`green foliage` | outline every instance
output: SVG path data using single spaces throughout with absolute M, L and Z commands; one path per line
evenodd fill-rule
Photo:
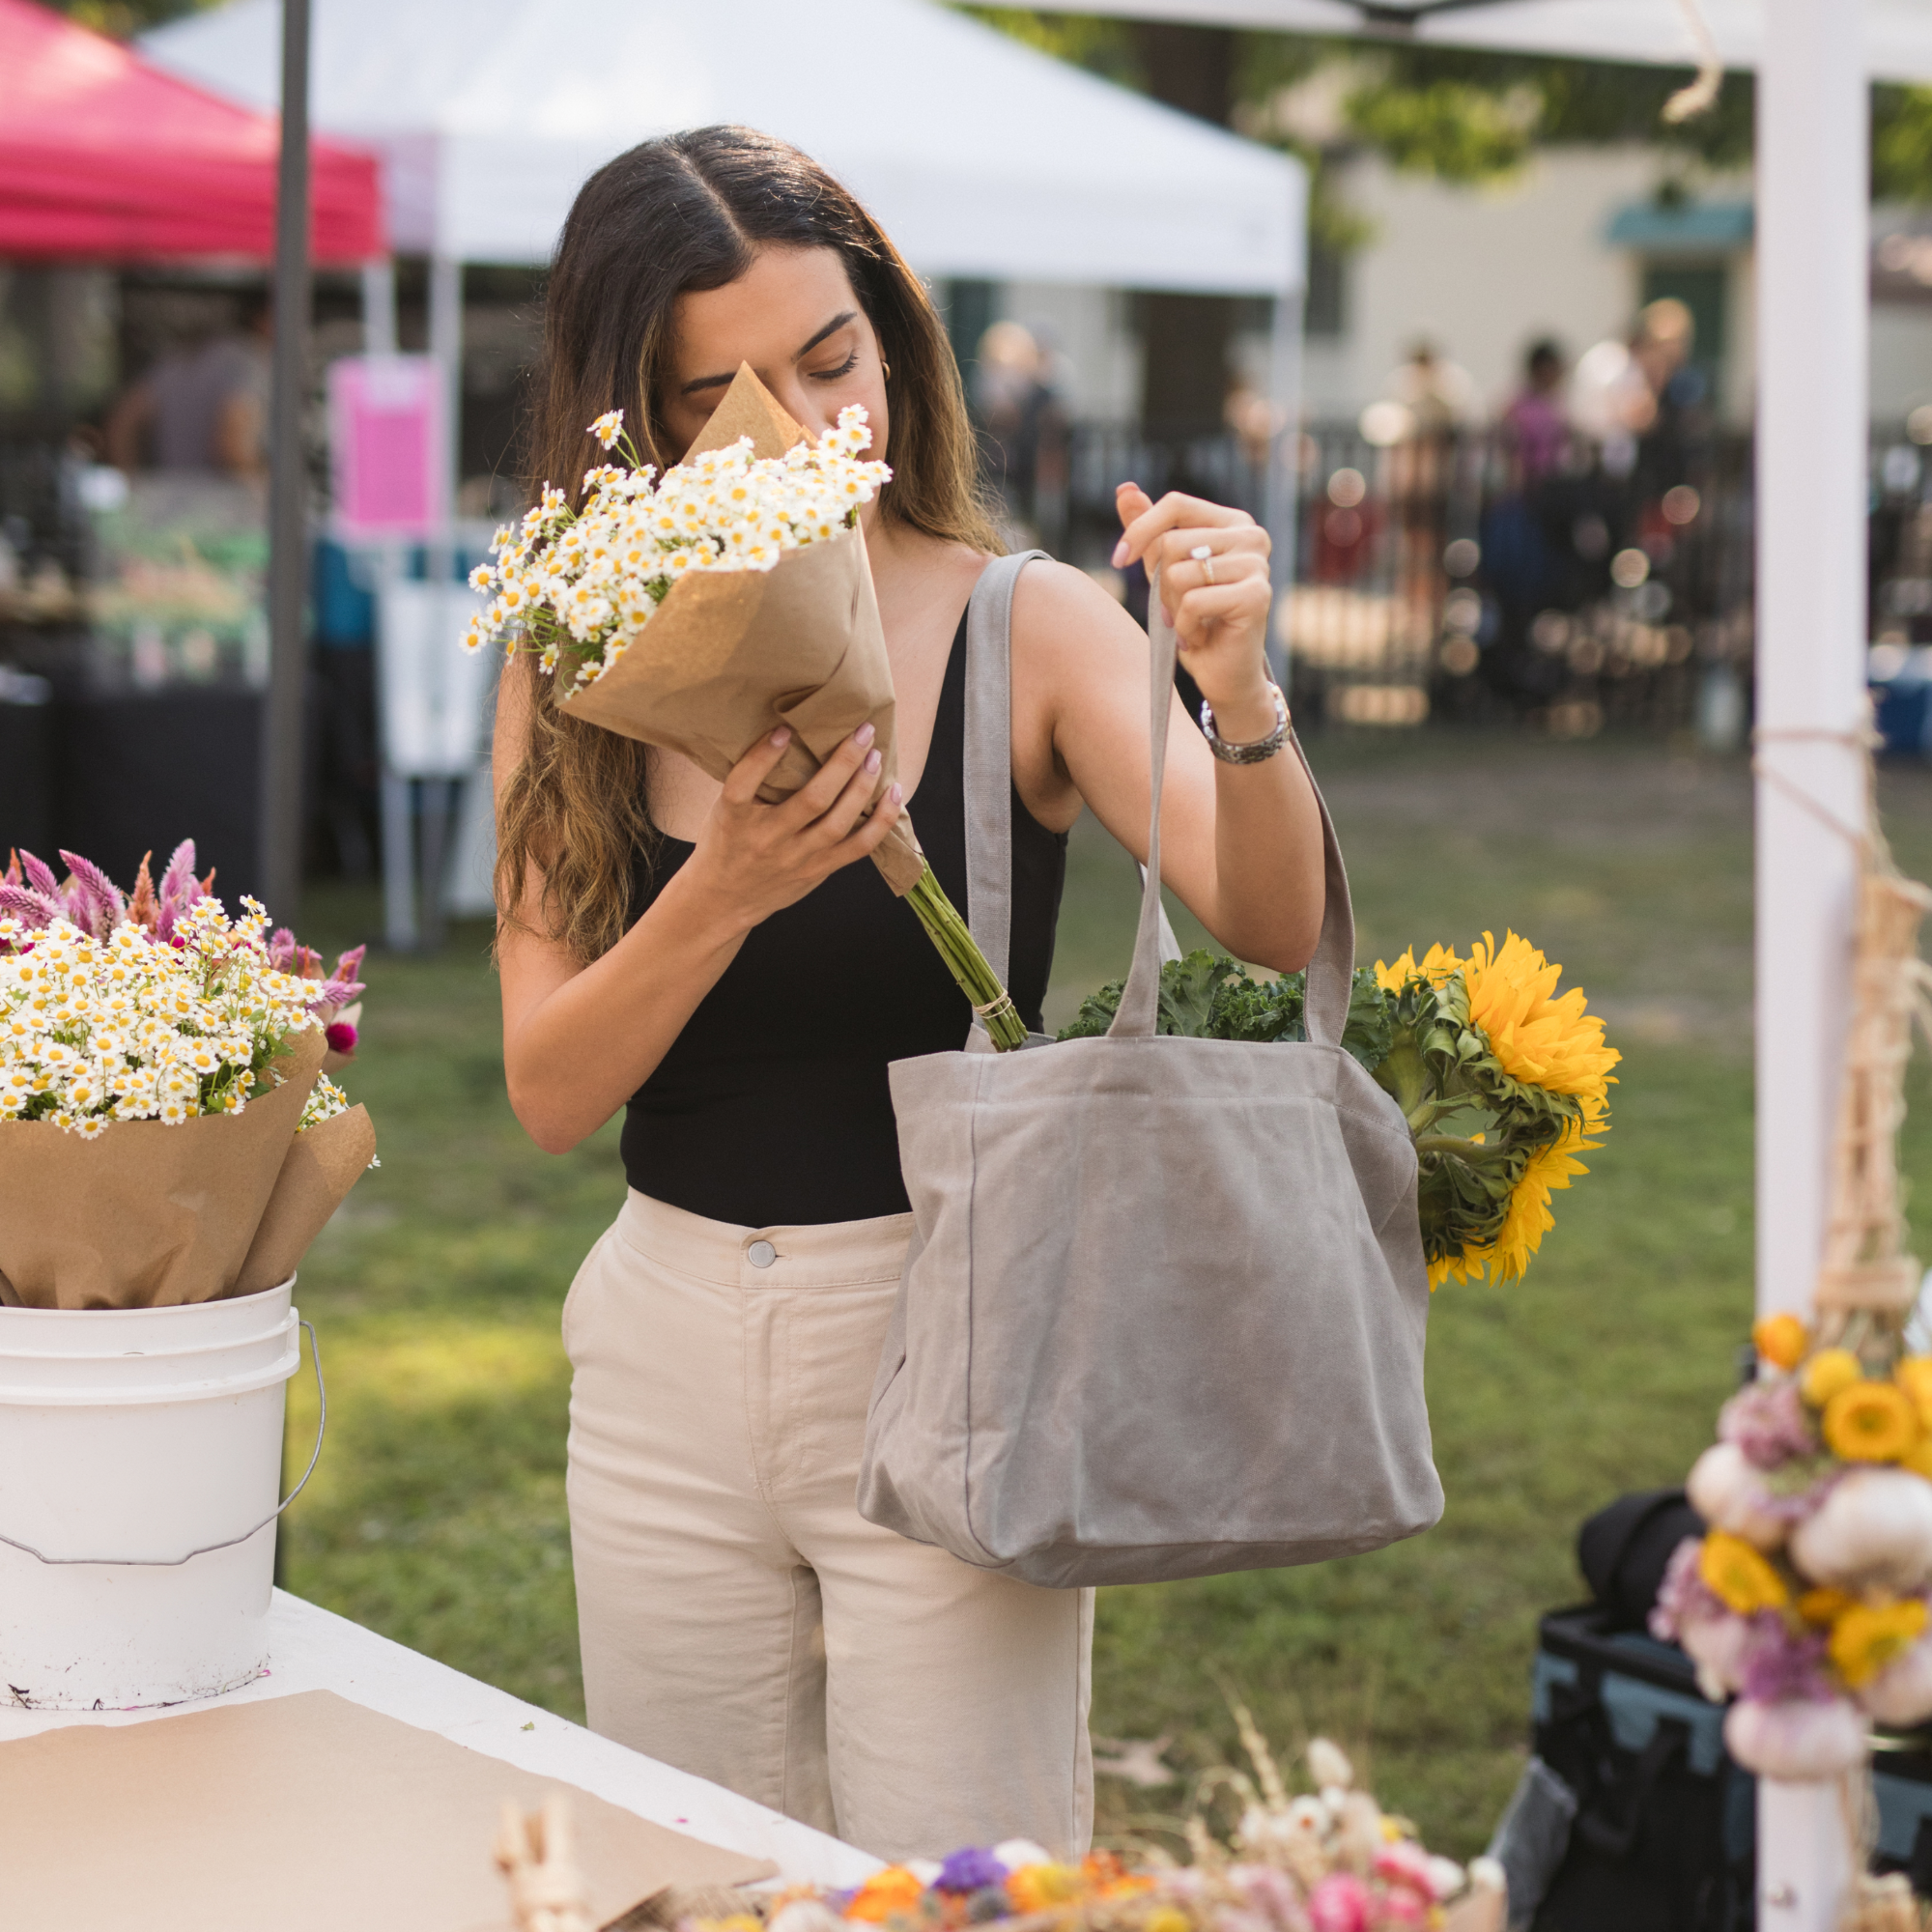
M 1206 949 L 1194 949 L 1179 959 L 1163 962 L 1155 1030 L 1162 1035 L 1264 1043 L 1305 1040 L 1305 973 L 1294 973 L 1265 981 L 1251 980 L 1237 961 Z M 1392 1038 L 1388 1003 L 1371 970 L 1355 970 L 1342 1045 L 1372 1072 L 1388 1053 Z M 1061 1040 L 1105 1035 L 1118 1010 L 1124 981 L 1115 980 L 1085 996 L 1074 1019 L 1056 1036 Z
M 221 0 L 50 0 L 55 7 L 76 22 L 117 40 L 128 40 L 153 27 L 218 4 Z
M 1029 46 L 1135 91 L 1149 91 L 1130 24 L 1118 20 L 1087 14 L 1072 14 L 1004 6 L 958 4 L 956 10 L 1003 32 Z
M 1919 203 L 1932 201 L 1932 87 L 1881 86 L 1874 90 L 1872 140 L 1873 198 Z
M 1376 81 L 1355 90 L 1347 104 L 1352 129 L 1400 170 L 1431 174 L 1457 183 L 1480 183 L 1516 169 L 1532 148 L 1541 112 L 1541 98 L 1525 87 L 1502 93 L 1462 80 L 1443 78 L 1407 88 Z

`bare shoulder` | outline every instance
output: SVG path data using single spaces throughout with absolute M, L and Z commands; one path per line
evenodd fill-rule
M 1091 666 L 1097 654 L 1109 657 L 1141 639 L 1141 631 L 1113 593 L 1083 571 L 1059 561 L 1036 561 L 1019 574 L 1014 589 L 1012 638 L 1016 659 L 1025 668 L 1050 678 L 1057 672 Z

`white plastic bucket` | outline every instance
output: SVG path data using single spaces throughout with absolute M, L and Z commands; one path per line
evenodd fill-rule
M 294 1281 L 247 1297 L 156 1309 L 66 1311 L 0 1307 L 0 1695 L 43 1709 L 116 1709 L 165 1704 L 218 1693 L 257 1676 L 265 1662 L 287 1385 L 299 1363 L 300 1318 L 291 1304 Z

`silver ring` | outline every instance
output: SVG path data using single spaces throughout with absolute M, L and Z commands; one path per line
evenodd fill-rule
M 1210 585 L 1216 582 L 1213 567 L 1214 554 L 1210 546 L 1205 544 L 1194 547 L 1189 554 L 1190 558 L 1201 563 L 1207 580 Z

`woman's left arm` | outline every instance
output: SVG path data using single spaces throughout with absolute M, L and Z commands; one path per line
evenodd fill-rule
M 1128 615 L 1082 573 L 1036 565 L 1017 580 L 1013 613 L 1015 776 L 1028 808 L 1046 824 L 1069 824 L 1083 800 L 1115 837 L 1145 862 L 1150 803 L 1147 639 Z M 1291 746 L 1255 764 L 1232 764 L 1216 758 L 1177 700 L 1169 736 L 1162 815 L 1162 876 L 1220 944 L 1236 956 L 1284 972 L 1305 966 L 1320 937 L 1325 897 L 1320 811 L 1308 778 Z M 1119 493 L 1123 530 L 1115 566 L 1143 561 L 1175 626 L 1183 661 L 1213 712 L 1217 735 L 1230 746 L 1260 740 L 1275 729 L 1277 713 L 1264 653 L 1270 601 L 1267 534 L 1240 512 L 1174 493 L 1153 503 L 1133 484 Z

